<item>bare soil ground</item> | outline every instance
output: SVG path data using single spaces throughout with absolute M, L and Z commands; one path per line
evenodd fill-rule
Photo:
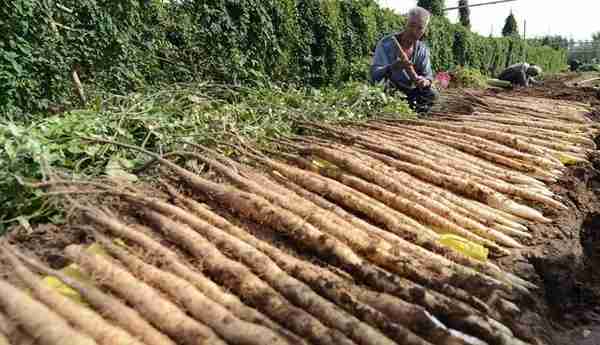
M 522 332 L 535 342 L 555 345 L 572 344 L 591 345 L 600 344 L 600 265 L 600 153 L 590 158 L 591 164 L 574 166 L 552 187 L 570 209 L 555 215 L 556 221 L 548 225 L 532 224 L 533 239 L 527 243 L 528 247 L 512 256 L 503 258 L 498 263 L 502 268 L 514 272 L 541 287 L 532 299 L 519 306 L 521 310 L 520 320 L 523 327 Z M 43 259 L 53 268 L 63 267 L 67 262 L 63 255 L 63 250 L 68 244 L 88 242 L 85 232 L 80 229 L 50 225 L 40 225 L 30 231 L 18 226 L 6 236 L 9 242 Z M 600 93 L 593 89 L 585 88 L 565 87 L 565 81 L 570 77 L 564 76 L 555 80 L 549 80 L 542 87 L 526 90 L 515 90 L 508 92 L 548 98 L 587 102 L 598 105 L 596 115 L 600 115 Z M 270 240 L 282 245 L 281 239 L 274 238 L 276 234 L 267 234 L 263 231 L 256 231 L 255 236 L 273 236 Z M 0 265 L 0 274 L 5 275 L 10 274 Z
M 569 209 L 555 216 L 556 221 L 548 225 L 535 224 L 531 226 L 534 237 L 528 244 L 528 248 L 513 257 L 503 258 L 501 265 L 536 283 L 543 288 L 539 290 L 535 301 L 523 308 L 522 321 L 523 325 L 546 342 L 550 344 L 580 344 L 585 345 L 600 344 L 600 199 L 600 154 L 596 153 L 590 160 L 590 164 L 574 166 L 551 189 L 562 197 Z M 596 120 L 600 114 L 600 91 L 589 87 L 576 87 L 576 81 L 582 78 L 571 75 L 564 75 L 546 81 L 543 86 L 524 90 L 516 90 L 509 93 L 526 94 L 530 96 L 590 103 L 596 107 L 592 115 Z M 600 145 L 600 137 L 595 141 Z
M 562 196 L 569 209 L 556 215 L 555 222 L 547 225 L 535 224 L 531 226 L 533 236 L 526 249 L 512 257 L 506 257 L 501 260 L 501 267 L 511 270 L 541 287 L 532 302 L 522 307 L 521 321 L 524 331 L 528 330 L 548 344 L 596 344 L 600 342 L 600 270 L 596 269 L 600 262 L 600 198 L 600 156 L 592 157 L 592 164 L 573 167 L 558 183 L 553 186 L 553 191 Z M 593 330 L 584 337 L 585 330 Z M 596 342 L 588 343 L 594 338 Z

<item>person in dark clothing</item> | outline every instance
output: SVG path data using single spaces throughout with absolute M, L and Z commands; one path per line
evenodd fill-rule
M 520 63 L 509 66 L 498 76 L 498 79 L 510 82 L 514 86 L 529 87 L 530 85 L 534 85 L 541 84 L 534 78 L 540 75 L 542 71 L 540 67 L 535 65 L 531 65 L 527 63 Z
M 416 7 L 409 12 L 406 28 L 402 31 L 382 38 L 377 45 L 371 67 L 371 77 L 373 82 L 385 81 L 388 86 L 405 94 L 411 108 L 420 113 L 427 113 L 438 98 L 438 92 L 431 86 L 434 78 L 431 66 L 429 49 L 421 39 L 429 23 L 431 13 L 420 7 Z M 407 72 L 405 64 L 399 57 L 400 52 L 394 38 L 398 42 L 401 48 L 407 56 L 417 75 L 416 81 L 411 78 Z

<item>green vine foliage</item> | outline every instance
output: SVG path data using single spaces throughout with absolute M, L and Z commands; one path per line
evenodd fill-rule
M 418 0 L 417 5 L 426 9 L 431 12 L 434 16 L 444 16 L 445 0 Z
M 173 1 L 151 0 L 12 0 L 0 8 L 0 109 L 0 115 L 26 118 L 29 114 L 46 111 L 57 105 L 69 108 L 76 106 L 71 77 L 72 71 L 77 71 L 84 85 L 119 94 L 139 90 L 163 83 L 209 80 L 237 84 L 263 84 L 274 82 L 313 86 L 335 85 L 348 80 L 367 80 L 369 63 L 377 40 L 389 33 L 402 30 L 407 18 L 379 6 L 375 0 L 183 0 Z M 431 50 L 434 69 L 438 71 L 460 66 L 475 68 L 486 74 L 496 74 L 508 64 L 525 60 L 540 64 L 547 72 L 557 71 L 565 67 L 565 51 L 522 41 L 518 37 L 488 38 L 473 33 L 460 25 L 452 24 L 444 17 L 438 16 L 432 19 L 426 38 Z

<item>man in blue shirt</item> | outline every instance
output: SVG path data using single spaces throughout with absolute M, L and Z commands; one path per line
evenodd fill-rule
M 428 112 L 435 102 L 438 96 L 437 92 L 432 88 L 433 76 L 430 59 L 429 49 L 421 40 L 429 23 L 431 13 L 420 7 L 416 7 L 409 12 L 406 28 L 401 32 L 386 36 L 378 42 L 371 67 L 372 82 L 386 81 L 388 85 L 406 94 L 410 107 L 419 112 Z M 398 47 L 398 43 L 408 58 L 408 63 L 399 58 L 401 53 Z M 412 67 L 416 73 L 416 80 L 412 79 L 407 71 Z

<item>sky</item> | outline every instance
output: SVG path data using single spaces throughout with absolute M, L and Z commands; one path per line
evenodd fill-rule
M 537 37 L 547 35 L 559 35 L 576 40 L 590 40 L 592 33 L 600 31 L 600 0 L 515 0 L 517 1 L 471 8 L 471 17 L 472 30 L 486 36 L 491 32 L 495 36 L 500 36 L 504 21 L 512 9 L 519 25 L 519 32 L 523 35 L 524 20 L 526 24 L 526 37 Z M 417 0 L 378 0 L 381 5 L 395 9 L 401 13 L 405 13 L 412 7 L 416 5 Z M 448 12 L 448 18 L 453 22 L 457 22 L 458 10 Z M 457 6 L 458 0 L 446 0 L 446 7 L 452 7 Z M 484 3 L 492 0 L 469 0 L 469 4 Z

